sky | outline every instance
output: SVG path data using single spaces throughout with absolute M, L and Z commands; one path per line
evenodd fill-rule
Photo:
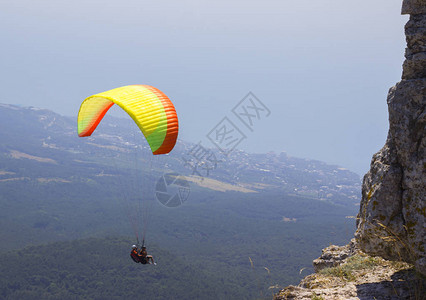
M 409 17 L 400 15 L 402 0 L 297 0 L 231 0 L 225 1 L 181 0 L 136 1 L 84 0 L 63 1 L 57 0 L 16 0 L 3 3 L 0 12 L 0 80 L 1 90 L 0 103 L 47 108 L 63 115 L 76 117 L 81 102 L 90 95 L 129 84 L 149 84 L 162 90 L 174 102 L 179 118 L 181 139 L 214 147 L 207 135 L 226 117 L 246 137 L 236 147 L 253 153 L 284 152 L 291 156 L 321 160 L 347 168 L 361 175 L 368 171 L 372 155 L 384 145 L 388 129 L 388 119 L 386 98 L 389 88 L 400 80 L 405 46 L 404 26 Z M 266 113 L 259 116 L 251 127 L 245 125 L 232 111 L 250 91 L 257 97 Z

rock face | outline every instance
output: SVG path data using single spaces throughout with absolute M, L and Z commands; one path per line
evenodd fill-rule
M 391 299 L 405 300 L 418 299 L 425 299 L 425 294 L 426 280 L 419 277 L 413 269 L 411 265 L 404 263 L 387 261 L 379 257 L 371 257 L 357 249 L 356 243 L 353 240 L 349 245 L 342 247 L 332 245 L 323 250 L 322 256 L 314 261 L 314 266 L 317 272 L 304 278 L 298 286 L 289 286 L 282 290 L 274 296 L 273 300 L 284 300 L 293 299 L 301 300 L 324 299 L 330 300 Z
M 426 233 L 426 178 L 425 174 L 426 160 L 425 154 L 426 98 L 426 0 L 404 0 L 402 8 L 402 14 L 410 14 L 410 19 L 405 27 L 407 46 L 403 67 L 402 80 L 389 90 L 387 101 L 388 105 L 390 126 L 387 140 L 383 148 L 373 156 L 370 170 L 364 177 L 360 210 L 357 221 L 357 230 L 355 236 L 359 246 L 365 253 L 379 256 L 391 260 L 401 260 L 415 265 L 417 271 L 426 276 L 426 255 L 425 251 Z
M 426 5 L 424 0 L 404 0 L 402 6 L 402 14 L 411 14 L 413 15 L 418 14 L 422 14 L 426 13 Z
M 274 296 L 274 300 L 297 299 L 426 299 L 426 255 L 425 251 L 426 235 L 426 177 L 425 173 L 426 163 L 425 147 L 426 107 L 426 0 L 403 0 L 402 13 L 412 15 L 405 27 L 407 46 L 403 67 L 402 80 L 389 90 L 387 101 L 388 105 L 390 126 L 386 143 L 380 151 L 373 156 L 370 171 L 364 176 L 360 209 L 357 220 L 357 228 L 354 239 L 346 246 L 330 246 L 324 249 L 321 256 L 313 262 L 316 273 L 305 277 L 298 286 L 290 286 L 282 290 Z M 424 275 L 419 277 L 418 272 Z
M 335 267 L 339 265 L 346 259 L 354 255 L 358 251 L 354 238 L 348 245 L 344 246 L 340 246 L 332 245 L 322 250 L 322 255 L 318 258 L 313 261 L 313 264 L 315 273 L 319 272 L 323 269 L 328 268 Z

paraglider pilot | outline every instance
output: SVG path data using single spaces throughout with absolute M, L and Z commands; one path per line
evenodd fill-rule
M 144 264 L 152 264 L 156 265 L 156 263 L 155 263 L 152 255 L 148 255 L 147 252 L 145 245 L 144 247 L 143 245 L 140 251 L 138 251 L 138 247 L 135 245 L 133 245 L 132 248 L 130 255 L 134 262 Z

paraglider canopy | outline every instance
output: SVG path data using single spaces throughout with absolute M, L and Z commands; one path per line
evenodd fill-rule
M 91 96 L 85 99 L 81 105 L 78 116 L 78 135 L 81 137 L 90 136 L 96 128 L 109 109 L 116 104 L 129 114 L 144 135 L 154 155 L 169 153 L 173 148 L 176 142 L 178 134 L 178 120 L 174 105 L 166 95 L 156 88 L 148 85 L 130 85 L 111 90 Z

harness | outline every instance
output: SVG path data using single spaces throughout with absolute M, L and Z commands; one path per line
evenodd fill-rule
M 147 264 L 148 262 L 146 257 L 139 257 L 139 262 L 142 264 Z
M 130 254 L 130 256 L 134 262 L 138 263 L 140 262 L 139 257 L 136 251 L 132 250 Z

